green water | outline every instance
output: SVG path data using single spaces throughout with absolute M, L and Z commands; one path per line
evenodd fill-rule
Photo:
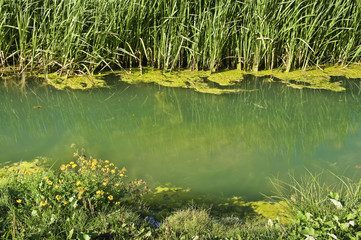
M 190 89 L 166 88 L 155 85 L 129 85 L 120 82 L 109 88 L 85 91 L 61 90 L 29 83 L 24 90 L 0 80 L 0 163 L 30 160 L 38 156 L 50 157 L 56 166 L 71 160 L 74 150 L 69 146 L 75 142 L 77 149 L 85 148 L 85 155 L 114 161 L 118 167 L 127 166 L 130 178 L 143 178 L 152 186 L 167 184 L 191 189 L 194 193 L 224 196 L 243 196 L 247 199 L 258 199 L 262 194 L 271 194 L 271 189 L 267 178 L 276 176 L 285 179 L 289 172 L 301 175 L 306 173 L 306 169 L 315 172 L 328 170 L 354 178 L 358 177 L 361 172 L 355 165 L 361 165 L 361 103 L 360 80 L 344 81 L 348 90 L 342 93 L 318 90 L 296 90 L 279 83 L 269 83 L 260 79 L 248 78 L 237 86 L 248 91 L 220 96 L 197 93 Z

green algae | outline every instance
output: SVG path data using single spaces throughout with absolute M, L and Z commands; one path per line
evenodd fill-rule
M 189 88 L 193 89 L 198 92 L 204 93 L 215 94 L 231 93 L 240 91 L 240 89 L 223 89 L 211 86 L 208 82 L 213 82 L 218 84 L 221 86 L 230 86 L 234 85 L 234 83 L 239 81 L 243 78 L 239 71 L 230 71 L 211 74 L 205 71 L 193 71 L 187 70 L 168 72 L 164 72 L 160 70 L 150 70 L 145 67 L 145 71 L 143 68 L 143 74 L 140 74 L 140 71 L 136 69 L 134 72 L 129 74 L 124 72 L 119 72 L 122 81 L 132 84 L 143 83 L 154 83 L 162 86 L 171 87 L 176 87 Z
M 260 215 L 267 219 L 275 220 L 277 219 L 282 223 L 288 223 L 290 219 L 291 216 L 288 210 L 288 206 L 286 202 L 282 201 L 274 203 L 263 201 L 259 201 L 255 202 L 251 202 L 249 203 L 256 212 Z
M 201 93 L 212 94 L 217 95 L 245 91 L 236 85 L 244 80 L 245 75 L 252 75 L 258 77 L 267 77 L 267 81 L 279 81 L 290 87 L 298 89 L 308 88 L 311 89 L 322 89 L 338 92 L 346 90 L 341 84 L 341 82 L 331 81 L 331 77 L 361 78 L 361 64 L 353 64 L 348 66 L 328 66 L 323 68 L 303 70 L 297 70 L 289 72 L 285 72 L 279 69 L 254 72 L 246 72 L 239 70 L 229 70 L 217 72 L 182 70 L 169 72 L 165 72 L 161 70 L 154 70 L 150 68 L 143 68 L 142 73 L 138 68 L 133 68 L 133 72 L 123 71 L 115 71 L 97 75 L 66 76 L 60 76 L 56 73 L 49 74 L 46 78 L 47 79 L 49 84 L 59 89 L 69 88 L 74 89 L 87 89 L 97 87 L 103 87 L 107 86 L 104 79 L 111 74 L 119 77 L 121 81 L 131 84 L 148 83 L 152 83 L 167 87 L 174 87 L 189 88 Z
M 323 68 L 303 70 L 296 70 L 288 73 L 277 70 L 270 71 L 270 70 L 253 73 L 253 75 L 258 76 L 265 76 L 278 79 L 282 82 L 293 88 L 302 89 L 304 88 L 329 90 L 337 92 L 344 91 L 345 89 L 341 84 L 341 82 L 331 82 L 331 77 L 344 77 L 349 79 L 353 78 L 354 79 L 361 78 L 361 64 L 353 64 L 348 66 L 327 66 Z
M 161 218 L 178 209 L 186 208 L 193 205 L 206 207 L 210 207 L 211 214 L 219 217 L 232 216 L 237 216 L 245 219 L 250 218 L 261 218 L 265 219 L 278 220 L 282 223 L 287 223 L 290 218 L 286 202 L 277 202 L 273 203 L 265 201 L 257 201 L 247 202 L 241 197 L 235 197 L 227 198 L 214 196 L 194 194 L 190 189 L 185 189 L 168 185 L 156 187 L 154 192 L 145 196 L 147 204 L 155 211 L 154 214 Z
M 81 89 L 83 90 L 93 88 L 106 87 L 106 83 L 103 79 L 104 74 L 95 75 L 91 75 L 67 76 L 62 76 L 57 73 L 52 73 L 45 76 L 46 75 L 41 75 L 39 76 L 45 79 L 46 79 L 48 84 L 51 85 L 60 90 L 67 88 L 74 89 Z
M 361 64 L 355 64 L 347 66 L 331 66 L 323 68 L 304 70 L 297 70 L 290 72 L 281 71 L 280 69 L 254 72 L 246 72 L 238 70 L 229 70 L 212 73 L 204 71 L 196 71 L 196 72 L 188 70 L 164 73 L 159 70 L 152 71 L 148 70 L 144 74 L 140 74 L 139 71 L 130 74 L 120 73 L 122 80 L 131 83 L 155 83 L 164 86 L 190 88 L 200 93 L 215 94 L 219 95 L 219 94 L 239 92 L 244 90 L 240 88 L 225 89 L 227 88 L 220 88 L 234 86 L 244 80 L 246 74 L 261 77 L 268 77 L 268 81 L 280 81 L 290 87 L 298 89 L 308 88 L 311 89 L 321 89 L 339 92 L 346 90 L 341 84 L 341 82 L 335 82 L 331 81 L 331 77 L 361 78 Z M 214 83 L 219 86 L 219 87 L 215 86 L 209 83 Z
M 30 161 L 25 161 L 4 165 L 7 163 L 4 163 L 2 167 L 0 169 L 0 186 L 2 186 L 6 184 L 9 176 L 13 174 L 15 174 L 19 176 L 22 175 L 30 175 L 35 174 L 41 172 L 45 170 L 45 167 L 48 161 L 48 159 L 40 157 Z
M 229 71 L 225 71 L 213 73 L 208 77 L 208 80 L 216 83 L 220 85 L 221 86 L 231 86 L 238 82 L 241 82 L 244 78 L 244 74 L 246 74 L 246 72 L 238 70 L 227 70 Z

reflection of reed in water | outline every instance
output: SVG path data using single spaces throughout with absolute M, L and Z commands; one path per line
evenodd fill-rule
M 195 93 L 183 89 L 163 88 L 155 87 L 147 92 L 150 101 L 146 101 L 135 94 L 139 90 L 135 87 L 132 95 L 122 94 L 104 101 L 110 93 L 106 90 L 89 92 L 57 91 L 49 89 L 35 88 L 24 95 L 14 89 L 0 87 L 0 141 L 14 144 L 24 138 L 43 138 L 60 135 L 70 129 L 73 134 L 86 137 L 91 141 L 113 137 L 118 139 L 122 136 L 128 136 L 128 141 L 136 137 L 138 145 L 150 143 L 155 148 L 166 145 L 185 152 L 193 148 L 206 149 L 210 147 L 215 151 L 240 147 L 249 151 L 288 155 L 297 149 L 300 153 L 310 155 L 317 146 L 326 141 L 332 142 L 336 148 L 341 148 L 346 135 L 356 131 L 360 124 L 360 85 L 354 84 L 354 90 L 342 93 L 336 93 L 313 90 L 294 90 L 280 84 L 264 82 L 257 79 L 246 79 L 241 87 L 247 89 L 258 89 L 254 91 L 222 96 L 213 96 Z M 148 136 L 155 130 L 157 139 Z M 32 106 L 44 106 L 36 111 Z M 169 135 L 173 136 L 173 140 L 169 142 Z
M 154 105 L 155 113 L 156 117 L 161 119 L 166 122 L 168 122 L 172 124 L 178 124 L 182 122 L 183 120 L 182 112 L 179 103 L 178 98 L 174 91 L 168 91 L 166 95 L 166 93 L 161 91 L 157 91 L 154 95 L 156 99 L 156 104 Z

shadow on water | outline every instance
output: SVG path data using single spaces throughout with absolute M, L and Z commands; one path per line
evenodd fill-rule
M 131 177 L 142 177 L 154 186 L 168 183 L 190 189 L 197 193 L 225 196 L 241 195 L 253 199 L 260 198 L 260 192 L 270 194 L 270 187 L 267 183 L 267 177 L 278 176 L 283 179 L 290 171 L 296 174 L 304 174 L 306 168 L 312 171 L 329 170 L 353 177 L 359 171 L 355 166 L 360 165 L 361 145 L 360 119 L 361 103 L 360 81 L 341 79 L 347 87 L 347 91 L 338 93 L 328 91 L 304 89 L 300 90 L 290 88 L 279 82 L 268 82 L 266 78 L 257 78 L 249 76 L 235 86 L 248 91 L 238 93 L 218 96 L 197 93 L 188 89 L 166 88 L 150 84 L 129 85 L 118 81 L 113 75 L 110 88 L 81 91 L 67 90 L 59 91 L 47 86 L 32 84 L 27 85 L 23 94 L 16 86 L 0 84 L 0 149 L 2 162 L 10 161 L 29 160 L 41 155 L 54 159 L 56 166 L 71 159 L 72 151 L 69 146 L 73 143 L 88 150 L 91 155 L 117 162 L 119 167 L 127 166 Z

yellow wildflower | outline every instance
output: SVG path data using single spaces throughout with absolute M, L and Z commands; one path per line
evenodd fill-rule
M 100 190 L 96 191 L 97 196 L 98 195 L 101 195 L 101 197 L 104 193 L 104 191 Z
M 123 172 L 127 172 L 126 168 L 123 167 L 122 170 Z
M 67 205 L 69 202 L 68 201 L 64 201 L 63 204 L 63 205 Z
M 102 184 L 103 186 L 107 186 L 108 183 L 107 182 L 103 182 Z
M 103 161 L 106 163 L 109 163 L 109 161 L 107 160 Z
M 15 201 L 19 204 L 23 202 L 21 201 L 23 200 L 19 199 Z
M 72 168 L 74 168 L 78 165 L 76 164 L 74 164 L 73 163 Z
M 46 180 L 50 177 L 46 176 L 42 179 Z
M 78 192 L 82 194 L 83 193 L 86 191 L 86 188 L 80 187 L 79 186 L 77 190 L 80 191 Z
M 104 178 L 103 181 L 106 182 L 110 179 L 107 178 Z
M 116 172 L 113 168 L 111 171 L 112 174 L 115 174 Z
M 53 187 L 56 189 L 60 188 L 59 187 L 59 185 L 57 184 Z
M 57 181 L 61 184 L 62 184 L 64 180 L 60 179 Z
M 62 197 L 60 195 L 56 195 L 55 199 L 58 201 L 60 201 Z
M 126 176 L 122 173 L 118 175 L 121 177 Z
M 80 200 L 82 199 L 82 195 L 80 193 L 78 196 L 79 201 Z
M 81 181 L 77 181 L 76 186 L 77 186 L 81 185 Z
M 118 187 L 119 185 L 119 183 L 116 183 L 115 186 Z
M 115 203 L 115 205 L 119 206 L 120 204 L 119 200 L 118 202 Z
M 100 168 L 103 166 L 99 164 L 97 167 Z
M 49 185 L 53 185 L 53 182 L 51 181 L 47 181 L 48 186 Z
M 113 200 L 113 196 L 111 195 L 109 195 L 108 198 L 111 202 Z
M 73 165 L 74 164 L 75 164 L 72 160 L 69 164 Z
M 46 206 L 47 205 L 47 201 L 43 202 L 42 200 L 40 203 L 41 206 Z
M 109 166 L 114 166 L 114 164 L 112 163 L 110 163 Z

